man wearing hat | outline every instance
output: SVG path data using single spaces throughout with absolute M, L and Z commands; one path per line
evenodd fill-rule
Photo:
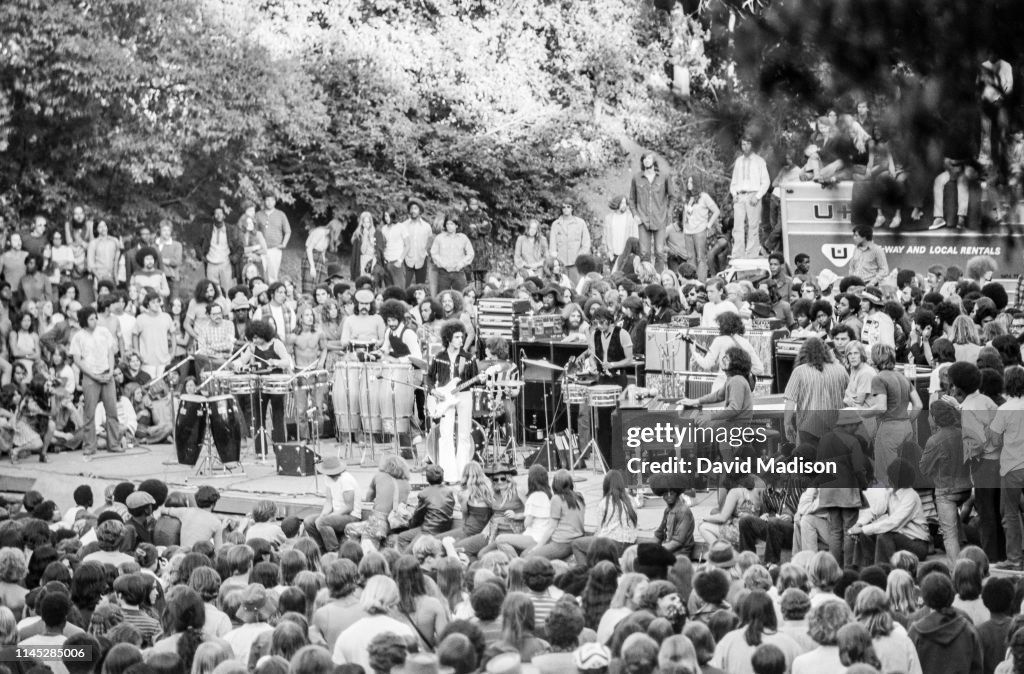
M 263 585 L 251 583 L 242 592 L 241 606 L 237 610 L 236 616 L 243 624 L 225 634 L 222 638 L 230 645 L 235 656 L 241 663 L 248 663 L 250 652 L 256 639 L 263 633 L 273 631 L 274 627 L 269 622 L 278 612 L 277 600 L 275 595 L 267 590 Z
M 873 242 L 874 229 L 872 225 L 864 224 L 855 227 L 852 235 L 855 246 L 848 269 L 847 276 L 857 276 L 863 279 L 868 286 L 879 286 L 889 273 L 889 267 L 884 250 L 877 244 Z
M 239 229 L 227 226 L 224 212 L 220 207 L 214 210 L 213 222 L 205 226 L 201 232 L 198 249 L 199 257 L 205 264 L 206 278 L 217 284 L 225 291 L 234 285 L 234 268 L 240 265 L 243 255 L 243 246 Z
M 892 318 L 883 310 L 884 304 L 882 291 L 875 287 L 869 287 L 862 291 L 860 297 L 861 301 L 866 307 L 866 314 L 861 332 L 861 339 L 868 353 L 875 344 L 885 344 L 895 348 L 895 327 Z
M 156 502 L 152 495 L 145 491 L 137 490 L 127 497 L 126 504 L 130 517 L 126 524 L 125 534 L 128 542 L 127 547 L 133 551 L 139 543 L 152 543 L 154 520 L 152 516 Z
M 144 295 L 148 288 L 164 299 L 169 296 L 170 291 L 165 274 L 157 266 L 160 256 L 157 250 L 151 246 L 146 246 L 139 249 L 135 256 L 137 266 L 130 280 L 130 284 L 135 287 L 140 296 Z
M 407 210 L 408 218 L 398 225 L 403 233 L 405 242 L 404 259 L 404 281 L 409 284 L 419 284 L 426 283 L 428 270 L 427 261 L 434 234 L 433 227 L 422 217 L 423 205 L 419 200 L 412 199 L 407 202 Z M 395 283 L 399 285 L 396 278 Z
M 357 481 L 337 457 L 326 457 L 317 467 L 318 472 L 326 477 L 323 490 L 324 504 L 320 514 L 308 517 L 304 522 L 304 527 L 309 536 L 318 541 L 326 552 L 333 552 L 339 549 L 338 537 L 343 534 L 346 525 L 360 521 L 360 511 L 356 509 L 356 494 L 359 488 Z
M 244 339 L 245 334 L 250 321 L 252 307 L 245 295 L 241 293 L 237 293 L 231 301 L 230 307 L 231 313 L 231 319 L 230 323 L 234 330 L 234 338 L 236 341 Z
M 386 325 L 382 317 L 374 313 L 374 293 L 366 289 L 356 290 L 355 297 L 356 311 L 355 315 L 346 317 L 342 325 L 340 344 L 342 349 L 348 349 L 353 342 L 373 342 L 376 348 L 380 347 L 384 341 L 386 333 Z
M 549 284 L 540 290 L 539 294 L 542 306 L 539 312 L 541 314 L 560 315 L 564 306 L 563 288 Z
M 654 540 L 676 556 L 692 557 L 694 546 L 694 537 L 695 523 L 692 511 L 681 495 L 688 488 L 680 474 L 655 474 L 650 481 L 652 492 L 657 496 L 661 496 L 666 504 L 662 519 L 654 534 Z
M 574 264 L 578 256 L 591 254 L 592 246 L 589 228 L 586 222 L 573 214 L 573 206 L 565 202 L 562 206 L 561 215 L 551 224 L 549 242 L 549 256 L 558 259 L 574 284 L 579 282 L 579 273 Z

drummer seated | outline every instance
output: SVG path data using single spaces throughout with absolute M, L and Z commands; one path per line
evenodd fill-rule
M 419 492 L 417 505 L 410 520 L 408 529 L 391 537 L 392 541 L 400 551 L 405 551 L 414 540 L 422 534 L 430 534 L 438 537 L 451 530 L 456 499 L 452 489 L 443 485 L 445 471 L 436 463 L 427 466 L 424 472 L 428 486 Z

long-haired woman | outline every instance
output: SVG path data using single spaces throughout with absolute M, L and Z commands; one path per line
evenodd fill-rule
M 965 315 L 960 315 L 952 322 L 952 341 L 957 361 L 976 363 L 982 346 L 981 339 L 978 332 L 977 326 L 971 318 Z
M 448 532 L 447 536 L 454 539 L 458 548 L 458 542 L 481 533 L 487 526 L 494 511 L 492 507 L 495 496 L 494 488 L 491 481 L 484 472 L 482 466 L 476 461 L 470 461 L 463 470 L 461 482 L 461 489 L 457 498 L 462 514 L 462 526 Z
M 625 477 L 620 470 L 614 469 L 607 472 L 602 482 L 602 499 L 597 510 L 601 515 L 600 525 L 594 536 L 583 536 L 573 541 L 572 549 L 577 564 L 583 564 L 595 538 L 609 538 L 617 544 L 619 556 L 629 546 L 637 541 L 637 515 L 626 489 Z
M 888 482 L 887 472 L 890 464 L 899 458 L 901 448 L 905 442 L 912 440 L 914 436 L 913 425 L 923 405 L 915 386 L 901 373 L 895 372 L 896 358 L 895 348 L 885 344 L 874 344 L 871 349 L 871 359 L 877 373 L 872 382 L 867 408 L 861 411 L 861 417 L 877 419 L 877 429 L 874 436 L 874 458 L 875 478 L 879 485 L 885 486 Z
M 408 621 L 399 618 L 398 609 L 400 595 L 397 583 L 387 576 L 375 575 L 368 580 L 359 600 L 360 607 L 369 615 L 356 621 L 339 635 L 335 643 L 332 659 L 337 665 L 349 663 L 361 665 L 365 671 L 372 671 L 369 664 L 368 647 L 373 638 L 381 633 L 391 632 L 403 638 L 416 639 L 416 632 Z
M 896 623 L 885 591 L 872 585 L 858 593 L 854 606 L 855 617 L 858 623 L 866 632 L 874 653 L 881 662 L 881 666 L 875 665 L 882 671 L 901 671 L 909 674 L 922 672 L 917 650 L 904 629 L 895 629 Z M 842 629 L 840 635 L 840 649 L 842 653 Z
M 556 472 L 551 480 L 552 495 L 550 502 L 550 519 L 536 546 L 525 551 L 532 555 L 540 556 L 549 559 L 564 559 L 572 555 L 572 542 L 584 535 L 584 498 L 575 490 L 572 477 L 568 470 L 562 469 Z
M 528 595 L 518 592 L 510 592 L 503 603 L 502 614 L 502 640 L 514 648 L 520 653 L 522 662 L 530 662 L 534 656 L 546 651 L 548 647 L 547 643 L 535 635 L 535 615 L 533 601 Z
M 527 496 L 524 512 L 520 513 L 506 511 L 504 515 L 507 520 L 523 521 L 523 533 L 507 533 L 498 535 L 494 544 L 507 544 L 520 553 L 538 545 L 542 536 L 545 536 L 551 519 L 551 499 L 552 493 L 548 479 L 548 471 L 542 465 L 535 463 L 529 469 L 527 481 Z M 480 552 L 496 549 L 496 545 L 492 544 Z
M 604 644 L 608 643 L 617 625 L 628 616 L 638 610 L 644 593 L 649 583 L 647 576 L 641 573 L 625 572 L 618 580 L 616 590 L 607 609 L 601 617 L 596 629 L 598 643 Z
M 378 468 L 371 481 L 365 500 L 373 503 L 370 514 L 365 520 L 347 525 L 344 533 L 349 540 L 361 541 L 375 548 L 379 548 L 380 544 L 390 532 L 389 516 L 397 504 L 402 504 L 407 501 L 410 491 L 409 472 L 405 461 L 397 455 L 389 453 L 382 456 Z
M 591 629 L 597 629 L 605 612 L 610 608 L 617 589 L 618 569 L 612 562 L 602 561 L 589 570 L 586 584 L 580 598 L 585 620 L 585 626 Z
M 429 650 L 434 650 L 450 618 L 450 611 L 439 599 L 428 592 L 423 570 L 418 559 L 411 555 L 402 555 L 395 564 L 392 572 L 399 591 L 397 610 L 400 620 L 405 620 L 413 627 L 422 643 Z
M 707 255 L 708 249 L 708 230 L 715 226 L 720 216 L 720 210 L 716 203 L 704 189 L 699 176 L 691 175 L 686 178 L 685 185 L 683 231 L 686 249 L 697 268 L 698 278 L 702 281 L 706 280 L 708 273 Z
M 490 479 L 494 495 L 489 505 L 491 512 L 488 525 L 475 535 L 466 536 L 467 526 L 476 519 L 482 511 L 474 515 L 475 506 L 470 505 L 468 513 L 464 513 L 464 526 L 462 532 L 463 538 L 456 540 L 455 547 L 463 551 L 471 557 L 482 556 L 481 551 L 501 533 L 514 533 L 522 530 L 523 520 L 518 516 L 523 513 L 525 506 L 513 479 L 514 472 L 506 471 L 499 471 L 491 474 Z
M 164 615 L 163 633 L 168 636 L 156 642 L 150 651 L 154 653 L 173 652 L 179 655 L 183 663 L 192 663 L 196 651 L 205 638 L 203 632 L 206 614 L 204 603 L 200 595 L 187 586 L 179 585 L 170 589 L 166 598 L 166 609 Z
M 353 254 L 358 257 L 358 267 L 353 270 L 356 274 L 353 278 L 363 275 L 372 274 L 376 259 L 376 232 L 372 215 L 365 211 L 359 214 L 356 228 L 352 235 Z
M 774 645 L 782 651 L 785 657 L 787 671 L 796 657 L 802 653 L 802 649 L 790 636 L 777 632 L 777 618 L 773 602 L 766 592 L 753 589 L 739 605 L 740 627 L 724 635 L 717 644 L 710 664 L 733 674 L 754 674 L 750 658 L 761 643 Z

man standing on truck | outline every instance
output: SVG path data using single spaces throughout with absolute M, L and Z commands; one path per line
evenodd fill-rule
M 760 226 L 762 215 L 762 200 L 771 185 L 769 174 L 764 159 L 754 152 L 752 138 L 745 134 L 740 143 L 741 153 L 734 165 L 730 187 L 730 192 L 734 201 L 733 258 L 748 258 L 759 257 L 761 248 L 759 238 Z
M 860 277 L 869 286 L 879 286 L 889 273 L 889 268 L 884 250 L 878 245 L 873 242 L 874 228 L 870 225 L 857 225 L 853 232 L 853 239 L 856 247 L 850 261 L 848 275 Z

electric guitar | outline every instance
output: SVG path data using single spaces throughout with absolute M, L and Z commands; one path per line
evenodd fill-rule
M 426 403 L 426 413 L 431 419 L 438 420 L 446 413 L 457 406 L 459 401 L 458 394 L 468 389 L 478 382 L 483 380 L 492 375 L 496 374 L 502 370 L 502 365 L 495 365 L 488 368 L 482 373 L 464 382 L 460 382 L 459 378 L 454 378 L 443 386 L 434 388 L 427 396 Z

